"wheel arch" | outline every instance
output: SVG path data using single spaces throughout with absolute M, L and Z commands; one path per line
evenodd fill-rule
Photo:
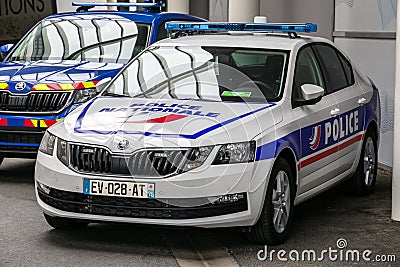
M 368 131 L 368 129 L 371 129 L 375 135 L 377 139 L 377 146 L 379 146 L 379 134 L 378 125 L 376 121 L 375 120 L 371 120 L 368 124 L 366 128 L 366 131 Z
M 285 159 L 288 163 L 292 172 L 292 173 L 294 180 L 295 189 L 295 193 L 297 192 L 298 182 L 298 175 L 297 162 L 295 154 L 293 150 L 289 147 L 284 147 L 279 153 L 276 158 L 281 158 Z

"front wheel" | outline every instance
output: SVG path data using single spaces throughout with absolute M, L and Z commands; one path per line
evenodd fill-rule
M 46 220 L 49 225 L 56 229 L 63 230 L 73 230 L 85 228 L 89 223 L 88 222 L 74 219 L 60 217 L 52 216 L 48 215 L 44 213 L 44 216 Z
M 375 134 L 372 130 L 368 129 L 365 136 L 362 147 L 361 153 L 356 172 L 354 175 L 347 183 L 348 190 L 357 195 L 363 196 L 367 196 L 371 194 L 375 187 L 378 167 L 377 166 L 378 162 L 377 155 L 378 157 L 377 148 L 377 139 Z
M 259 244 L 276 245 L 285 242 L 291 230 L 293 222 L 294 200 L 294 179 L 289 165 L 286 160 L 282 158 L 278 158 L 275 163 L 271 173 L 263 208 L 262 212 L 258 221 L 252 228 L 248 236 L 251 241 Z

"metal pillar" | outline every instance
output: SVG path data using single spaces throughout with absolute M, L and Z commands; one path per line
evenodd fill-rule
M 397 8 L 398 12 L 397 21 L 396 46 L 396 70 L 395 89 L 395 93 L 394 120 L 394 129 L 393 154 L 393 161 L 392 194 L 392 219 L 400 222 L 400 16 L 400 1 L 397 1 Z
M 189 0 L 167 0 L 167 8 L 168 12 L 175 12 L 180 13 L 189 14 Z
M 229 0 L 228 14 L 228 18 L 230 22 L 253 22 L 255 16 L 258 16 L 260 12 L 260 0 L 245 0 L 247 1 L 239 0 Z
M 107 3 L 117 3 L 117 0 L 107 0 Z M 108 10 L 117 10 L 117 7 L 107 7 Z

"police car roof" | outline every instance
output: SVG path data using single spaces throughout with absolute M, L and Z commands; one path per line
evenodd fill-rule
M 204 21 L 204 19 L 198 18 L 190 15 L 177 13 L 167 12 L 163 12 L 159 13 L 155 12 L 133 11 L 121 11 L 93 10 L 95 11 L 79 12 L 72 12 L 55 14 L 50 16 L 45 19 L 47 20 L 58 19 L 62 19 L 67 17 L 76 16 L 77 20 L 79 18 L 90 19 L 96 17 L 102 17 L 106 18 L 108 17 L 113 20 L 118 20 L 118 15 L 121 19 L 125 19 L 137 22 L 147 23 L 151 24 L 155 19 L 159 19 L 166 20 L 172 19 L 176 20 L 183 19 L 181 20 L 189 19 L 193 20 L 195 18 Z
M 324 38 L 301 35 L 293 39 L 284 33 L 280 34 L 275 33 L 265 34 L 241 33 L 233 33 L 198 34 L 187 36 L 183 36 L 178 38 L 172 39 L 171 38 L 162 40 L 156 43 L 155 46 L 172 46 L 176 45 L 185 46 L 207 46 L 230 47 L 245 47 L 271 49 L 291 50 L 306 43 L 315 42 L 324 42 L 331 43 L 330 41 Z

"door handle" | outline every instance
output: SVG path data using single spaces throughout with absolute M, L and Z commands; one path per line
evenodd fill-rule
M 361 98 L 358 100 L 358 104 L 360 105 L 364 105 L 367 101 L 365 98 Z
M 332 110 L 331 109 L 330 114 L 332 116 L 336 116 L 340 114 L 340 109 L 336 108 Z

